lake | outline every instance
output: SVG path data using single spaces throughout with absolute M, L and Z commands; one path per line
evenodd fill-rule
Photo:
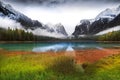
M 120 47 L 120 43 L 111 43 L 97 42 L 33 42 L 29 43 L 0 43 L 0 47 L 1 49 L 16 51 L 27 51 L 40 52 L 55 51 L 53 52 L 62 51 L 71 51 L 85 49 L 102 49 L 107 48 Z

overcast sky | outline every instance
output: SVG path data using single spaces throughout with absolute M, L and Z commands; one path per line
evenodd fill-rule
M 73 33 L 74 30 L 76 25 L 80 22 L 81 19 L 92 19 L 96 17 L 100 12 L 108 8 L 114 8 L 118 6 L 119 4 L 120 6 L 120 0 L 4 0 L 6 4 L 7 3 L 8 3 L 12 5 L 14 9 L 15 9 L 21 12 L 22 13 L 23 13 L 29 17 L 33 19 L 38 20 L 43 23 L 45 24 L 49 23 L 53 24 L 62 23 L 65 27 L 65 28 L 68 33 L 69 34 Z

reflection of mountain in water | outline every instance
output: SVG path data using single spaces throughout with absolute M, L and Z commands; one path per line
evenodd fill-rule
M 32 49 L 34 50 L 31 51 L 37 52 L 41 52 L 54 51 L 54 52 L 61 51 L 66 51 L 66 50 L 68 46 L 68 44 L 63 44 L 65 43 L 61 44 L 55 44 L 42 46 L 38 46 Z
M 74 51 L 74 50 L 71 45 L 69 45 L 66 50 L 67 51 Z
M 101 44 L 95 43 L 80 43 L 76 44 L 77 43 L 73 44 L 72 48 L 76 50 L 83 49 L 92 49 L 96 48 L 99 49 L 96 47 L 103 47 L 99 45 Z
M 0 48 L 2 49 L 16 51 L 27 51 L 40 52 L 55 51 L 53 52 L 62 51 L 72 51 L 77 50 L 92 49 L 96 49 L 103 50 L 105 48 L 111 48 L 115 47 L 113 48 L 117 47 L 120 47 L 120 44 L 118 43 L 106 43 L 92 42 L 58 42 L 60 43 L 52 42 L 44 42 L 46 43 L 42 42 L 44 43 L 22 43 L 18 44 L 20 43 L 13 43 L 15 44 L 11 43 L 7 44 L 9 43 L 0 43 Z
M 39 45 L 35 47 L 34 47 L 32 51 L 37 52 L 41 52 L 54 51 L 54 52 L 61 51 L 71 51 L 85 49 L 97 49 L 101 50 L 105 48 L 114 47 L 117 45 L 115 44 L 108 44 L 94 43 L 96 42 L 92 43 L 94 42 L 90 43 L 92 42 L 86 43 L 87 42 L 83 43 L 85 42 L 80 42 L 76 43 L 78 42 L 73 43 L 75 42 L 71 43 L 65 42 L 67 43 L 57 43 L 49 44 L 51 43 L 47 44 L 40 46 L 42 45 Z

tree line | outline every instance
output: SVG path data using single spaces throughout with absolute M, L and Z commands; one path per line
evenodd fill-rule
M 6 29 L 0 28 L 0 41 L 46 41 L 50 40 L 48 41 L 52 40 L 50 41 L 54 40 L 58 40 L 56 39 L 51 37 L 47 37 L 34 35 L 32 34 L 34 33 L 30 32 L 20 29 L 9 29 L 11 28 Z
M 42 36 L 33 35 L 33 34 L 34 33 L 30 32 L 20 29 L 9 29 L 11 28 L 6 29 L 0 28 L 0 41 L 62 41 L 67 40 L 65 41 L 79 40 L 89 40 L 104 41 L 120 41 L 120 30 L 118 31 L 109 32 L 109 33 L 103 35 L 97 36 L 92 36 L 80 38 L 76 39 L 77 38 L 69 39 L 65 39 L 63 40 L 55 38 Z
M 110 32 L 106 34 L 99 36 L 98 39 L 100 41 L 120 41 L 120 30 L 118 31 L 116 31 Z
M 8 28 L 6 31 L 6 29 L 2 29 L 1 27 L 0 32 L 0 40 L 3 41 L 27 41 L 25 40 L 29 41 L 34 40 L 34 36 L 31 32 L 27 32 L 21 29 L 12 29 Z

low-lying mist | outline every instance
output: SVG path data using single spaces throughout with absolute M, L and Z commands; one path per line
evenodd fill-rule
M 17 29 L 15 28 L 19 29 L 23 29 L 23 28 L 20 23 L 17 22 L 6 17 L 2 18 L 1 16 L 0 19 L 0 27 L 6 29 L 10 28 L 13 29 Z
M 46 36 L 58 38 L 65 38 L 65 36 L 61 34 L 59 34 L 55 32 L 51 33 L 44 29 L 38 28 L 34 29 L 36 30 L 26 29 L 28 30 L 24 29 L 24 26 L 23 26 L 19 23 L 14 20 L 10 19 L 6 17 L 0 17 L 0 28 L 2 28 L 7 30 L 9 28 L 13 30 L 18 29 L 19 29 L 23 30 L 27 32 L 31 32 L 35 35 L 40 36 Z
M 114 31 L 119 31 L 120 30 L 120 26 L 115 26 L 117 27 L 110 28 L 100 32 L 97 34 L 95 35 L 101 35 Z

